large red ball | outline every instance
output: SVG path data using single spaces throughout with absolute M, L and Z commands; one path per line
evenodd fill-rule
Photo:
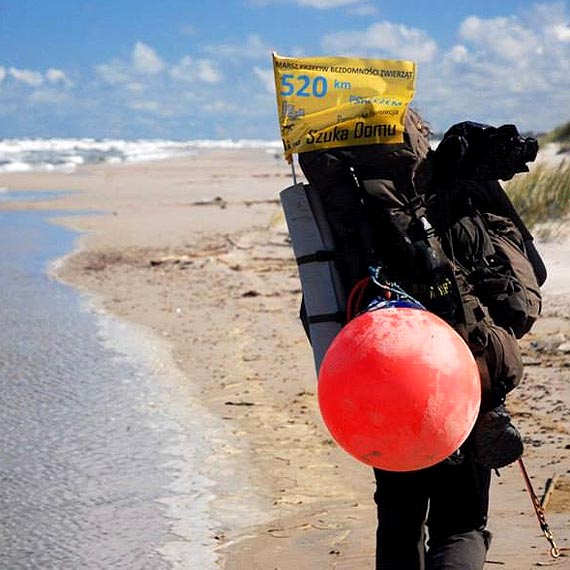
M 391 471 L 411 471 L 434 465 L 456 451 L 468 436 L 478 415 L 481 397 L 480 377 L 474 358 L 462 338 L 444 321 L 430 312 L 411 308 L 387 308 L 364 313 L 347 324 L 334 339 L 327 351 L 319 372 L 318 397 L 322 417 L 333 438 L 348 453 L 368 465 Z

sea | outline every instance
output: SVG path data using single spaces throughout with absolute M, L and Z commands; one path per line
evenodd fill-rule
M 75 248 L 79 234 L 51 222 L 54 217 L 71 212 L 21 210 L 1 211 L 2 201 L 48 199 L 59 193 L 3 191 L 0 195 L 0 442 L 0 568 L 8 570 L 167 570 L 171 569 L 208 570 L 218 568 L 214 546 L 224 524 L 216 512 L 223 513 L 223 508 L 216 508 L 216 477 L 226 479 L 237 495 L 248 496 L 247 484 L 231 461 L 218 451 L 231 438 L 225 425 L 201 406 L 195 387 L 173 367 L 168 347 L 143 329 L 104 313 L 98 303 L 52 277 L 54 265 Z M 67 154 L 44 150 L 41 159 L 22 143 L 16 160 L 22 164 L 60 164 L 79 154 L 76 147 Z M 247 507 L 232 514 L 245 520 L 256 510 L 254 501 Z M 83 146 L 86 157 L 95 151 Z
M 200 139 L 185 141 L 159 140 L 121 140 L 84 138 L 70 139 L 0 139 L 0 172 L 52 171 L 73 172 L 79 165 L 104 163 L 111 164 L 130 162 L 139 162 L 195 154 L 208 149 L 264 149 L 269 153 L 281 153 L 283 147 L 281 141 L 247 139 L 243 140 L 222 139 L 218 140 Z

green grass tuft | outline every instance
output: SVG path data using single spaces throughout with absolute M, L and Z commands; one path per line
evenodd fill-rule
M 546 134 L 539 139 L 540 145 L 550 143 L 570 144 L 570 122 L 566 122 L 568 123 L 563 124 L 556 128 L 552 131 Z
M 537 224 L 553 221 L 559 221 L 570 214 L 570 161 L 564 160 L 556 167 L 540 164 L 529 173 L 518 175 L 513 179 L 505 184 L 505 189 L 511 200 L 527 226 L 531 228 Z

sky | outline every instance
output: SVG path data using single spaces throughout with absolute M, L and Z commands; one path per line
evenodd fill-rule
M 419 66 L 414 105 L 438 133 L 457 122 L 471 120 L 493 124 L 515 123 L 521 131 L 544 132 L 570 120 L 570 7 L 568 1 L 534 3 L 527 0 L 401 0 L 395 1 L 341 0 L 0 0 L 0 138 L 43 137 L 78 137 L 144 139 L 279 139 L 279 134 L 271 53 L 294 57 L 333 56 L 415 60 Z

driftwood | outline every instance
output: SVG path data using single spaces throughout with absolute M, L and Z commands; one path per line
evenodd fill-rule
M 552 477 L 547 479 L 543 495 L 540 501 L 542 508 L 545 510 L 555 489 L 557 481 L 559 476 L 555 473 Z

